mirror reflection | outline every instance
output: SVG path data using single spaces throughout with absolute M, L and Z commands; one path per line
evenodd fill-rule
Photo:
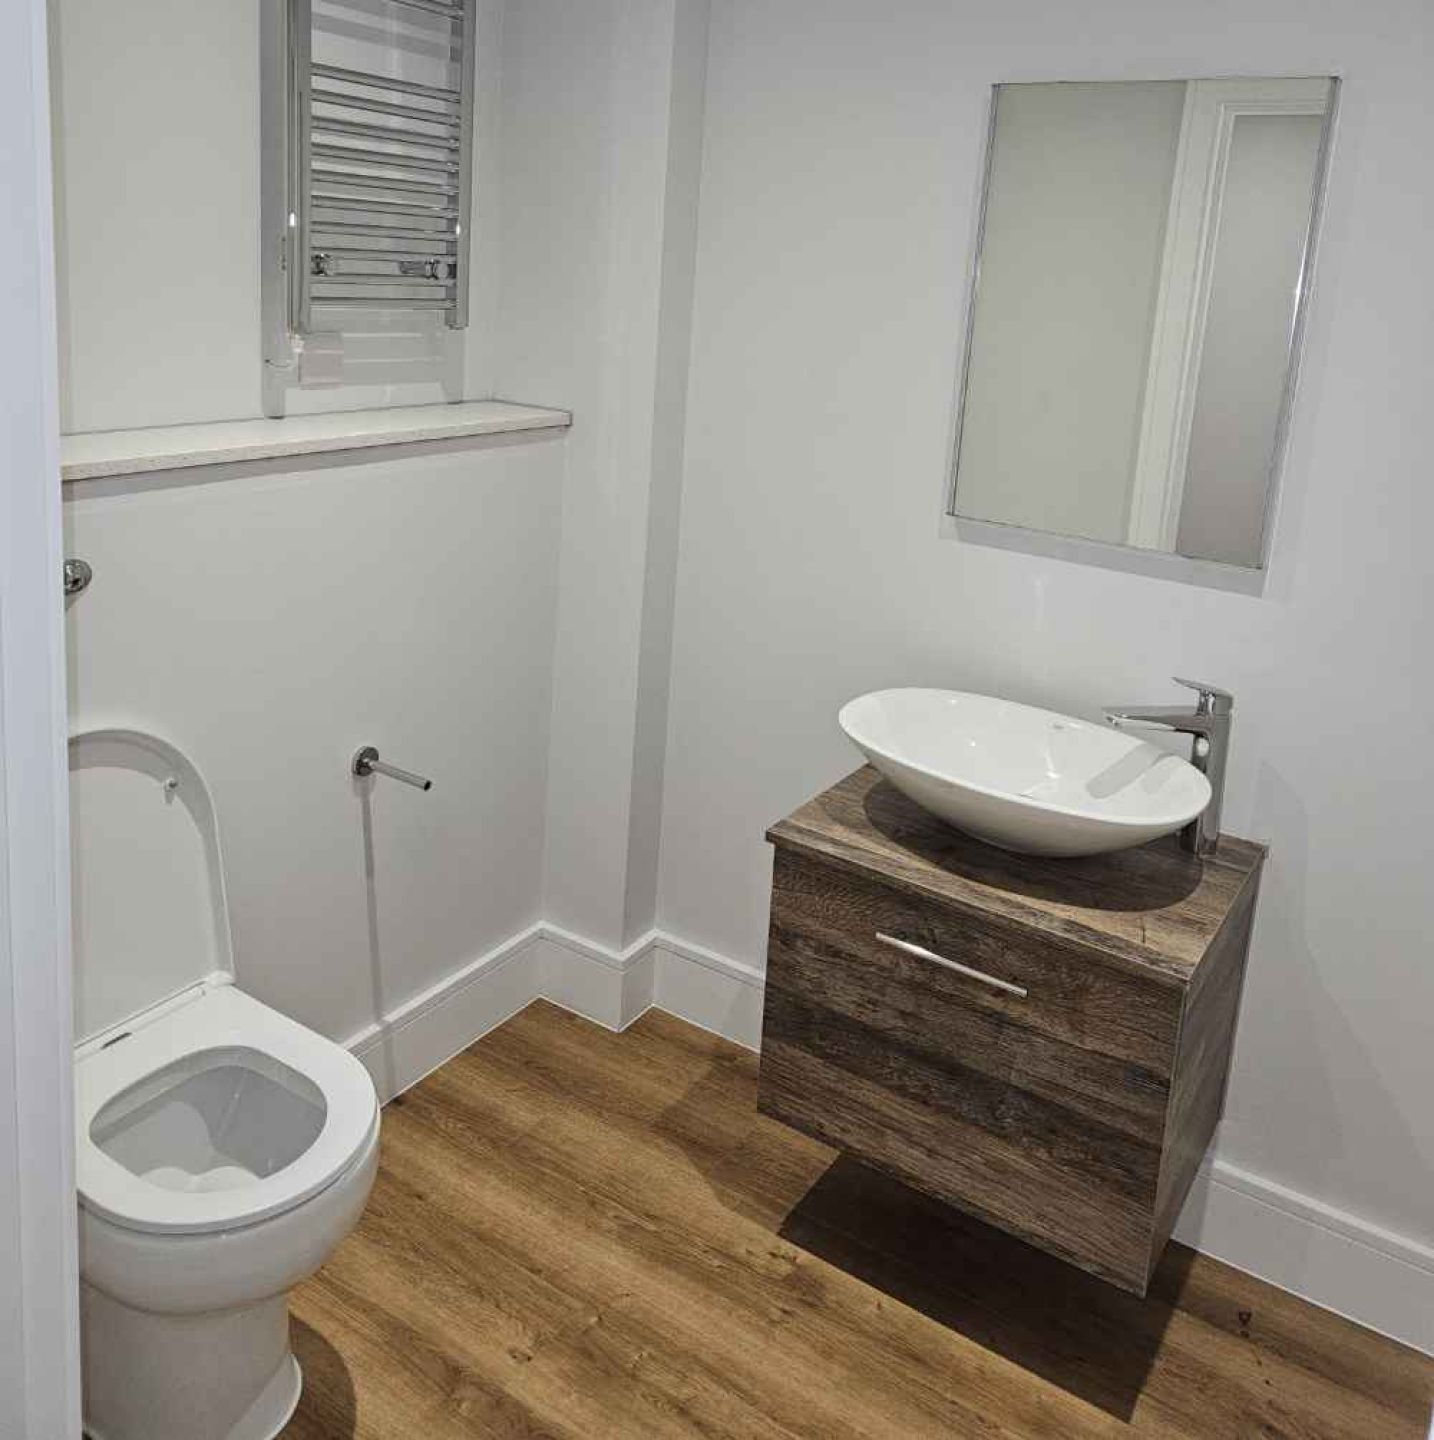
M 1281 453 L 1325 142 L 1336 81 L 1320 78 L 997 85 L 959 421 L 953 511 L 959 517 L 1250 567 L 1263 565 L 1268 517 Z

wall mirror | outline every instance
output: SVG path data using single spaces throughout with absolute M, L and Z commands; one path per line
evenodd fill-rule
M 951 512 L 958 518 L 1257 569 L 1264 566 L 1272 502 L 1285 436 L 1337 81 L 1320 77 L 1093 83 L 1026 83 L 996 85 L 958 416 Z

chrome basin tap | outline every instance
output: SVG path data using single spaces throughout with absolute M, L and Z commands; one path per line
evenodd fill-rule
M 1209 806 L 1180 832 L 1182 847 L 1198 856 L 1215 853 L 1219 836 L 1224 783 L 1234 702 L 1231 693 L 1214 686 L 1176 677 L 1174 682 L 1197 692 L 1198 698 L 1193 708 L 1185 706 L 1106 707 L 1104 714 L 1108 723 L 1118 728 L 1153 728 L 1193 736 L 1191 763 L 1208 778 L 1212 794 Z

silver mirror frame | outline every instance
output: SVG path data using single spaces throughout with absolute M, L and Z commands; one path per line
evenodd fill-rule
M 957 509 L 957 484 L 991 185 L 999 94 L 1002 86 L 1053 81 L 998 81 L 990 87 L 976 223 L 968 274 L 946 486 L 942 533 L 968 542 L 1252 594 L 1262 593 L 1268 568 L 1303 359 L 1308 318 L 1315 284 L 1316 260 L 1343 84 L 1341 75 L 1312 76 L 1329 82 L 1330 97 L 1316 165 L 1309 218 L 1299 270 L 1297 302 L 1290 332 L 1289 360 L 1279 410 L 1263 505 L 1259 566 L 1249 567 L 1138 546 L 1107 542 L 965 516 Z M 1149 76 L 1142 79 L 1272 78 L 1276 77 Z M 1124 75 L 1109 82 L 1118 83 L 1132 78 Z

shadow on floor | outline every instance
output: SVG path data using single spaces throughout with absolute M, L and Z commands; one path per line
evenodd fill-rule
M 1169 1246 L 1145 1299 L 1140 1299 L 963 1215 L 848 1157 L 840 1156 L 791 1211 L 779 1232 L 784 1239 L 1049 1382 L 1122 1420 L 1129 1420 L 1152 1367 L 1195 1255 L 1183 1246 Z
M 278 1440 L 346 1440 L 356 1434 L 357 1410 L 353 1382 L 345 1362 L 324 1336 L 303 1321 L 290 1316 L 290 1337 L 293 1350 L 303 1373 L 303 1390 L 295 1413 Z

